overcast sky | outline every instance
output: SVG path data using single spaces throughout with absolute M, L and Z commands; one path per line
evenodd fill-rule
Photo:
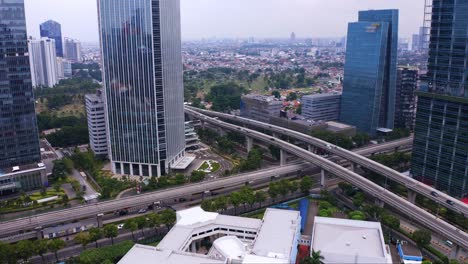
M 357 20 L 358 10 L 377 9 L 400 9 L 400 37 L 408 37 L 417 32 L 423 21 L 424 0 L 181 0 L 182 24 L 182 39 L 197 39 L 213 37 L 243 38 L 252 36 L 259 38 L 279 37 L 288 38 L 291 32 L 295 32 L 298 38 L 317 37 L 338 37 L 346 35 L 347 23 Z M 28 34 L 37 37 L 39 36 L 39 24 L 49 19 L 53 19 L 62 24 L 62 36 L 72 37 L 86 42 L 98 42 L 96 0 L 25 0 L 28 29 Z

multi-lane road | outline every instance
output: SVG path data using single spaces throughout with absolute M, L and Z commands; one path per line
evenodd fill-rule
M 357 153 L 341 148 L 319 139 L 309 136 L 305 134 L 281 127 L 245 118 L 217 112 L 185 106 L 185 113 L 193 116 L 197 113 L 201 113 L 210 116 L 232 121 L 246 125 L 262 129 L 280 135 L 285 135 L 318 148 L 324 149 L 328 152 L 335 155 L 366 168 L 388 178 L 405 186 L 410 190 L 428 198 L 447 208 L 460 213 L 468 218 L 468 206 L 462 202 L 448 195 L 401 173 L 379 163 L 365 157 Z M 411 144 L 413 140 L 412 138 L 403 139 L 402 144 Z M 235 129 L 242 130 L 241 126 Z M 448 204 L 449 201 L 454 204 Z
M 360 175 L 337 164 L 300 147 L 279 139 L 254 130 L 227 123 L 215 118 L 212 118 L 192 110 L 186 109 L 192 115 L 204 121 L 224 129 L 235 131 L 251 138 L 262 142 L 266 142 L 315 165 L 350 183 L 383 202 L 405 214 L 434 232 L 442 235 L 463 248 L 468 250 L 468 234 L 454 226 L 442 220 L 404 199 L 374 183 Z M 313 144 L 317 146 L 329 148 L 329 143 L 323 142 L 323 145 Z M 339 153 L 341 157 L 348 158 L 344 154 L 339 151 L 335 151 L 334 154 Z M 360 161 L 361 164 L 368 166 L 366 162 Z M 333 146 L 330 149 L 342 149 Z M 405 177 L 398 173 L 399 177 Z M 407 186 L 410 188 L 415 186 Z M 357 155 L 351 152 L 353 155 Z

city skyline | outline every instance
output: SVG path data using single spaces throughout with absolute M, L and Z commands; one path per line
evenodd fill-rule
M 331 0 L 326 2 L 317 0 L 312 1 L 300 0 L 287 1 L 277 0 L 259 0 L 253 1 L 242 0 L 230 2 L 226 1 L 202 0 L 195 1 L 181 0 L 182 40 L 198 40 L 204 38 L 246 38 L 250 37 L 261 38 L 289 38 L 291 32 L 295 32 L 298 39 L 311 38 L 341 37 L 346 35 L 347 23 L 357 21 L 357 12 L 361 10 L 376 9 L 400 9 L 400 37 L 409 38 L 418 31 L 423 22 L 424 0 L 419 0 L 410 2 L 403 0 L 380 0 L 376 1 L 370 0 Z M 39 37 L 39 24 L 51 19 L 62 24 L 63 36 L 79 39 L 84 42 L 91 42 L 98 43 L 97 6 L 94 0 L 69 1 L 49 0 L 34 1 L 30 0 L 25 0 L 28 30 L 28 34 L 34 37 Z M 76 23 L 79 19 L 80 23 Z

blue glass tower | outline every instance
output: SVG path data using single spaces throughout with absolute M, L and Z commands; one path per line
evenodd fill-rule
M 105 100 L 110 157 L 114 173 L 139 176 L 159 176 L 164 174 L 184 156 L 185 146 L 185 132 L 183 100 L 183 74 L 181 48 L 180 0 L 98 0 L 99 21 L 105 94 Z
M 61 57 L 63 57 L 63 43 L 62 39 L 61 26 L 59 23 L 52 20 L 48 20 L 40 25 L 40 33 L 41 37 L 45 37 L 56 40 L 55 41 L 56 56 Z
M 460 0 L 435 0 L 427 2 L 426 10 L 430 10 L 429 15 L 431 16 L 429 21 L 430 33 L 428 68 L 427 76 L 422 84 L 423 89 L 418 94 L 418 99 L 412 162 L 412 173 L 414 177 L 454 196 L 462 197 L 467 195 L 468 191 L 468 69 L 468 1 Z
M 40 161 L 39 138 L 35 110 L 35 103 L 31 80 L 30 66 L 28 54 L 27 34 L 26 27 L 24 4 L 24 0 L 0 0 L 0 107 L 0 168 L 24 165 Z
M 394 124 L 397 66 L 398 26 L 398 10 L 372 10 L 359 12 L 359 22 L 349 23 L 348 30 L 343 92 L 340 117 L 341 121 L 355 126 L 361 131 L 374 135 L 378 128 L 393 128 Z

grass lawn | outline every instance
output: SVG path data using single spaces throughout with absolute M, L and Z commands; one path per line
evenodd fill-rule
M 212 173 L 218 171 L 220 168 L 220 164 L 217 162 L 212 160 L 210 161 L 209 162 L 211 163 L 212 169 L 209 173 Z M 209 167 L 208 161 L 206 161 L 199 167 L 198 171 L 199 170 L 204 171 L 209 169 Z
M 215 172 L 219 170 L 221 166 L 218 162 L 212 162 L 212 166 L 213 168 L 212 172 Z
M 34 193 L 30 195 L 31 200 L 35 201 L 46 198 L 56 196 L 60 196 L 58 197 L 65 195 L 65 193 L 62 188 L 59 192 L 57 192 L 54 190 L 48 190 L 44 196 L 39 192 Z

